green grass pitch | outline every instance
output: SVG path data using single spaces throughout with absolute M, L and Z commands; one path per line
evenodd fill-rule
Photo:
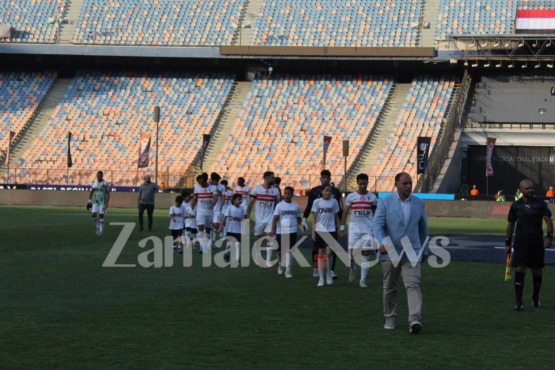
M 498 264 L 453 262 L 445 269 L 432 269 L 425 263 L 422 274 L 424 302 L 422 333 L 414 337 L 408 334 L 406 298 L 404 289 L 400 288 L 398 329 L 386 332 L 383 328 L 381 274 L 380 266 L 370 269 L 366 291 L 346 281 L 347 267 L 340 264 L 336 271 L 340 277 L 331 287 L 317 288 L 310 269 L 293 268 L 293 280 L 278 276 L 275 269 L 248 268 L 226 269 L 200 267 L 200 256 L 195 254 L 193 268 L 184 268 L 178 262 L 172 268 L 103 268 L 102 264 L 121 228 L 108 225 L 104 236 L 96 238 L 90 217 L 84 208 L 18 207 L 0 206 L 0 355 L 2 368 L 47 369 L 71 368 L 88 369 L 112 368 L 123 369 L 149 368 L 234 369 L 427 369 L 476 368 L 483 369 L 554 368 L 555 360 L 552 355 L 555 306 L 555 272 L 553 267 L 546 267 L 541 309 L 534 312 L 527 303 L 525 312 L 513 312 L 513 286 L 503 281 L 504 266 Z M 430 218 L 431 233 L 504 234 L 504 221 Z M 138 247 L 139 240 L 151 234 L 134 232 L 118 262 L 131 263 L 144 250 Z M 136 210 L 110 209 L 107 222 L 135 222 Z M 154 236 L 167 236 L 167 210 L 156 211 Z M 532 282 L 527 275 L 525 295 L 530 296 Z

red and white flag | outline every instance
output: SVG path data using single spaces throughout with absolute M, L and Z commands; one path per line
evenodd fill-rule
M 524 32 L 533 31 L 533 33 L 551 33 L 555 32 L 555 9 L 545 9 L 541 10 L 537 9 L 533 10 L 527 10 L 521 9 L 517 11 L 516 27 L 516 31 Z
M 495 147 L 496 139 L 497 138 L 489 137 L 487 139 L 487 144 L 486 165 L 486 177 L 492 176 L 494 175 L 493 171 L 492 162 L 493 152 Z

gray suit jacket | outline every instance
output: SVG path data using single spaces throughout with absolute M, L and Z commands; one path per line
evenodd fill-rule
M 374 218 L 374 236 L 379 246 L 384 244 L 388 250 L 388 254 L 380 254 L 380 260 L 395 260 L 397 255 L 402 257 L 404 243 L 405 247 L 405 254 L 410 260 L 411 254 L 406 249 L 412 247 L 414 251 L 414 256 L 419 256 L 422 248 L 428 236 L 427 219 L 425 212 L 424 203 L 422 200 L 413 195 L 410 195 L 411 211 L 408 224 L 404 224 L 404 216 L 397 193 L 395 193 L 379 200 L 376 212 Z M 427 251 L 422 251 L 425 256 Z

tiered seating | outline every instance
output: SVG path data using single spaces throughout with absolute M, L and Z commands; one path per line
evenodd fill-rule
M 274 75 L 270 78 L 258 76 L 253 83 L 240 115 L 237 119 L 229 138 L 219 155 L 220 160 L 210 170 L 219 172 L 235 181 L 237 176 L 244 176 L 250 185 L 261 184 L 263 171 L 272 170 L 283 179 L 284 184 L 292 185 L 300 190 L 318 184 L 323 154 L 323 135 L 332 136 L 331 144 L 328 150 L 326 167 L 331 170 L 336 181 L 340 181 L 344 174 L 342 150 L 342 139 L 350 139 L 351 153 L 357 153 L 363 146 L 384 104 L 392 85 L 390 78 L 364 75 L 302 75 L 298 76 Z
M 42 73 L 16 72 L 0 72 L 0 141 L 5 149 L 6 140 L 9 131 L 19 132 L 28 121 L 30 120 L 55 78 L 55 74 L 50 72 Z
M 19 167 L 51 169 L 48 175 L 50 183 L 66 183 L 65 171 L 53 171 L 66 168 L 67 131 L 72 132 L 74 139 L 72 145 L 74 165 L 70 171 L 71 183 L 88 183 L 96 170 L 105 170 L 107 179 L 117 185 L 134 185 L 136 173 L 139 146 L 138 140 L 141 133 L 152 133 L 152 139 L 150 171 L 154 169 L 155 152 L 154 147 L 156 128 L 153 118 L 153 106 L 161 106 L 161 115 L 159 127 L 159 172 L 165 172 L 167 168 L 171 174 L 183 173 L 202 147 L 202 135 L 210 131 L 230 91 L 234 80 L 231 75 L 223 74 L 204 75 L 198 74 L 154 74 L 127 72 L 81 72 L 75 77 L 46 126 L 19 161 Z M 18 175 L 19 182 L 25 182 L 27 177 L 35 179 L 34 171 L 22 170 Z M 79 178 L 79 170 L 91 171 L 87 179 Z M 176 184 L 179 178 L 170 178 L 170 184 Z
M 12 26 L 14 30 L 11 39 L 7 40 L 0 39 L 0 42 L 33 43 L 53 43 L 56 39 L 57 26 L 56 22 L 50 23 L 51 18 L 56 21 L 58 8 L 66 3 L 64 0 L 0 0 L 0 24 L 8 24 Z
M 516 9 L 532 9 L 555 8 L 555 1 L 551 0 L 547 1 L 525 0 L 470 0 L 466 1 L 446 0 L 440 0 L 440 9 L 438 14 L 436 32 L 436 39 L 443 40 L 447 40 L 449 35 L 459 35 L 472 34 L 476 35 L 511 34 L 513 31 L 511 26 L 516 14 Z
M 133 45 L 154 46 L 158 45 L 173 46 L 215 46 L 231 44 L 234 32 L 239 22 L 240 14 L 245 0 L 136 0 L 132 1 L 120 0 L 85 0 L 76 27 L 73 42 L 83 44 L 120 45 Z
M 431 76 L 422 76 L 414 79 L 410 90 L 394 125 L 394 131 L 389 134 L 385 145 L 372 169 L 368 172 L 370 176 L 379 176 L 376 186 L 376 191 L 391 191 L 393 187 L 393 178 L 397 173 L 404 171 L 410 174 L 416 183 L 416 160 L 415 147 L 419 136 L 432 137 L 430 153 L 435 143 L 441 128 L 442 121 L 446 113 L 455 85 L 454 81 L 443 77 Z
M 412 22 L 419 22 L 422 10 L 422 0 L 380 0 L 376 1 L 360 0 L 313 0 L 291 1 L 286 4 L 277 0 L 263 0 L 256 26 L 255 44 L 264 45 L 287 46 L 333 46 L 340 47 L 373 46 L 389 47 L 398 46 L 418 46 L 418 29 L 412 27 Z

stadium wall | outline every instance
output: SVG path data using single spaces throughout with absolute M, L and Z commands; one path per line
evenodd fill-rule
M 506 219 L 511 202 L 498 203 L 491 201 L 431 201 L 426 201 L 426 208 L 428 216 L 435 217 L 454 217 L 477 218 Z M 1 190 L 0 195 L 0 205 L 52 206 L 68 206 L 85 207 L 88 193 L 79 191 L 41 191 L 19 190 Z M 137 193 L 127 192 L 119 193 L 111 192 L 110 206 L 120 208 L 137 208 Z M 172 205 L 176 195 L 175 193 L 162 193 L 156 195 L 156 208 L 161 209 L 168 208 Z M 307 197 L 294 197 L 295 201 L 304 209 L 307 201 Z M 549 208 L 555 213 L 555 203 L 550 203 Z

